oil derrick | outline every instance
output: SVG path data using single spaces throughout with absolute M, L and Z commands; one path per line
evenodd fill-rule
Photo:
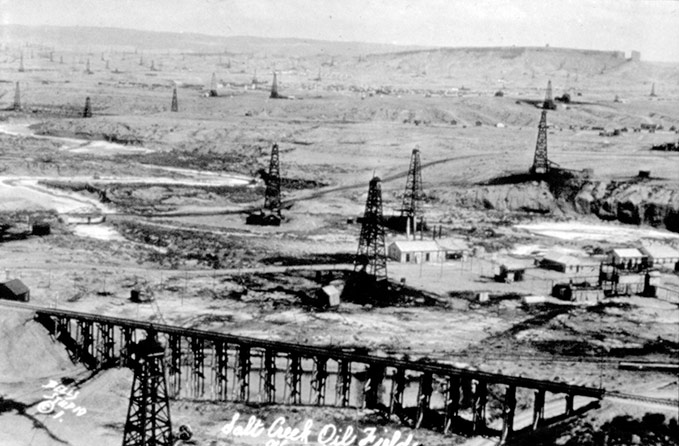
M 85 73 L 88 74 L 93 74 L 93 73 L 90 68 L 90 59 L 88 58 L 86 62 L 86 68 Z
M 652 87 L 650 94 L 651 97 L 655 97 L 657 96 L 655 90 L 655 82 L 654 84 L 653 82 Z
M 547 173 L 549 168 L 549 164 L 547 150 L 547 122 L 546 124 L 547 111 L 543 109 L 539 124 L 537 140 L 533 164 L 530 170 L 530 174 L 534 174 L 542 175 Z
M 545 97 L 545 99 L 543 103 L 543 109 L 554 110 L 556 110 L 556 105 L 553 99 L 552 89 L 552 85 L 551 80 L 549 80 L 547 86 Z
M 20 63 L 18 71 L 20 72 L 24 72 L 25 71 L 24 66 L 24 60 L 23 53 L 20 53 Z
M 84 110 L 82 116 L 84 118 L 88 118 L 92 117 L 92 113 L 90 99 L 89 95 L 86 99 Z
M 343 291 L 343 296 L 348 296 L 362 300 L 368 299 L 374 301 L 383 299 L 387 284 L 387 266 L 385 242 L 385 234 L 382 209 L 381 182 L 380 177 L 373 177 L 369 184 L 369 189 L 362 224 L 356 258 L 354 264 L 354 275 Z
M 254 72 L 253 77 L 251 82 L 252 84 L 253 89 L 255 89 L 258 82 L 257 77 L 257 71 L 255 68 Z
M 261 211 L 256 212 L 249 215 L 246 220 L 246 224 L 265 225 L 279 226 L 282 218 L 281 213 L 281 185 L 279 155 L 279 149 L 277 144 L 273 144 L 272 148 L 268 174 L 266 175 L 265 180 L 266 185 L 264 207 Z
M 164 348 L 157 340 L 153 331 L 149 330 L 145 339 L 135 344 L 132 348 L 134 375 L 126 422 L 124 428 L 123 446 L 144 446 L 148 445 L 161 446 L 173 444 L 169 402 L 164 367 Z
M 281 184 L 279 158 L 279 149 L 277 144 L 273 144 L 272 148 L 268 175 L 266 183 L 265 200 L 264 209 L 269 212 L 278 216 L 280 220 L 281 214 Z
M 153 59 L 151 62 L 150 70 L 152 71 L 156 71 L 155 63 Z
M 277 77 L 275 70 L 273 73 L 273 80 L 271 89 L 270 98 L 279 98 Z
M 176 85 L 173 90 L 173 93 L 171 105 L 171 111 L 174 112 L 178 112 L 178 105 L 177 90 Z
M 106 60 L 106 64 L 105 67 L 108 71 L 110 68 L 110 61 L 108 60 Z
M 16 83 L 14 99 L 13 108 L 13 110 L 17 111 L 21 110 L 21 102 L 20 85 L 18 81 Z
M 213 71 L 210 85 L 209 96 L 212 97 L 216 97 L 218 96 L 217 89 L 217 84 L 216 75 Z
M 419 149 L 413 149 L 406 184 L 400 215 L 402 220 L 406 218 L 406 224 L 412 223 L 411 230 L 415 233 L 416 220 L 422 215 L 422 211 L 421 204 L 423 196 L 420 155 Z

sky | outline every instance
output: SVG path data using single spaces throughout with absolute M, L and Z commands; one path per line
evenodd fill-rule
M 0 22 L 4 24 L 119 27 L 155 31 L 190 32 L 226 36 L 296 37 L 336 41 L 354 41 L 432 46 L 545 46 L 604 50 L 641 51 L 643 60 L 679 62 L 679 1 L 671 0 L 0 0 Z

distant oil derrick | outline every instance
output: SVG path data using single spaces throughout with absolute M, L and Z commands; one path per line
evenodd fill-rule
M 256 88 L 257 83 L 258 83 L 257 75 L 257 71 L 255 68 L 254 72 L 253 77 L 251 82 L 252 84 L 253 89 Z
M 20 62 L 18 71 L 20 72 L 24 72 L 25 71 L 24 64 L 24 60 L 23 53 L 20 53 Z
M 412 223 L 411 229 L 414 233 L 417 220 L 422 216 L 422 206 L 423 194 L 421 169 L 420 152 L 416 147 L 412 152 L 409 169 L 407 177 L 405 190 L 400 215 L 402 219 L 406 218 L 406 224 Z
M 171 423 L 169 401 L 164 366 L 164 348 L 157 340 L 154 332 L 148 329 L 146 339 L 134 344 L 132 350 L 134 375 L 126 422 L 124 426 L 123 446 L 144 446 L 148 445 L 161 446 L 169 446 L 173 444 L 173 437 Z
M 110 61 L 108 60 L 106 60 L 105 68 L 108 70 L 110 70 Z
M 156 71 L 156 69 L 154 60 L 151 61 L 150 70 L 152 71 Z
M 18 81 L 17 80 L 15 87 L 15 92 L 13 106 L 13 110 L 17 111 L 21 110 L 22 106 L 21 105 L 21 100 L 20 85 Z
M 550 81 L 549 79 L 547 86 L 545 97 L 545 99 L 543 103 L 543 109 L 552 110 L 556 110 L 556 105 L 553 98 L 552 87 L 551 79 Z
M 85 73 L 88 74 L 93 74 L 92 70 L 91 72 L 90 59 L 88 58 L 86 62 L 86 68 Z
M 82 116 L 84 118 L 88 118 L 92 117 L 92 112 L 90 98 L 89 96 L 86 98 L 84 110 Z
M 217 89 L 217 84 L 216 75 L 213 71 L 210 84 L 209 96 L 212 97 L 216 97 L 218 96 Z
M 363 218 L 356 259 L 354 263 L 354 272 L 359 272 L 364 273 L 369 276 L 373 282 L 386 281 L 387 277 L 387 266 L 385 242 L 385 233 L 383 223 L 382 201 L 381 188 L 381 181 L 379 177 L 373 177 L 369 184 L 369 189 Z
M 655 90 L 655 82 L 654 84 L 653 82 L 652 87 L 650 94 L 650 97 L 657 97 Z
M 178 101 L 177 92 L 177 88 L 176 85 L 173 89 L 173 92 L 171 104 L 171 112 L 178 112 Z
M 538 129 L 538 134 L 534 158 L 533 164 L 530 170 L 531 175 L 532 174 L 542 175 L 547 173 L 549 169 L 549 165 L 547 149 L 547 125 L 546 120 L 547 114 L 547 110 L 543 110 L 541 116 Z
M 281 183 L 279 157 L 279 148 L 277 144 L 273 144 L 271 151 L 271 155 L 268 174 L 266 176 L 265 181 L 266 185 L 264 206 L 261 211 L 250 214 L 246 220 L 246 224 L 265 225 L 279 226 L 282 218 L 281 211 Z
M 273 75 L 273 80 L 271 88 L 270 98 L 275 98 L 273 99 L 279 98 L 278 85 L 276 72 L 274 70 Z

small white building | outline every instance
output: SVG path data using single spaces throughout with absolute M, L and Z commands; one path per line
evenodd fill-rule
M 673 269 L 679 260 L 679 251 L 669 246 L 663 245 L 650 245 L 652 246 L 642 247 L 640 251 L 647 257 L 648 266 L 661 268 L 664 267 Z
M 617 248 L 609 252 L 607 261 L 617 266 L 622 269 L 633 269 L 643 264 L 645 257 L 645 255 L 637 249 L 633 248 Z
M 388 247 L 388 256 L 389 258 L 402 263 L 417 263 L 440 262 L 445 260 L 445 252 L 434 240 L 399 240 L 391 243 Z

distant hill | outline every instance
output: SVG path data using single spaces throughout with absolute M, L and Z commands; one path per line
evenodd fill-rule
M 200 52 L 258 53 L 277 54 L 292 57 L 307 57 L 325 54 L 329 56 L 343 56 L 365 54 L 397 52 L 420 49 L 425 47 L 353 42 L 335 42 L 307 39 L 283 38 L 267 38 L 243 36 L 225 37 L 191 33 L 156 32 L 117 28 L 81 27 L 61 27 L 51 26 L 37 27 L 18 25 L 0 25 L 0 35 L 4 43 L 14 46 L 28 43 L 60 48 L 65 47 L 80 51 L 87 49 L 94 51 L 120 50 L 161 51 Z

